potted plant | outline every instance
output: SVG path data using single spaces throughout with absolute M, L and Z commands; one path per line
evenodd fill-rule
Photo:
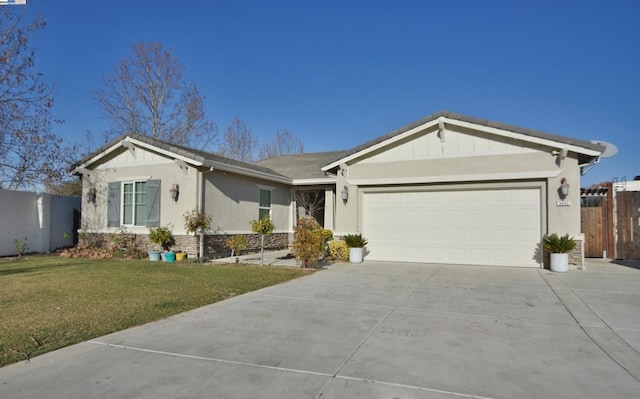
M 176 251 L 176 262 L 180 262 L 187 258 L 187 253 L 183 251 L 179 250 L 180 251 Z
M 229 238 L 225 241 L 225 246 L 232 251 L 230 256 L 232 257 L 236 256 L 235 262 L 239 264 L 239 254 L 250 246 L 246 238 L 242 235 L 236 235 Z
M 575 249 L 577 244 L 574 239 L 567 234 L 563 236 L 559 236 L 555 233 L 551 234 L 546 234 L 543 238 L 543 246 L 546 251 L 550 253 L 550 270 L 556 272 L 568 272 L 568 266 L 569 252 Z
M 168 251 L 173 242 L 173 238 L 170 231 L 169 227 L 159 227 L 150 227 L 149 234 L 149 240 L 161 248 L 165 251 Z M 160 252 L 156 250 L 150 250 L 149 252 L 150 260 L 159 260 L 156 255 Z M 175 253 L 169 252 L 166 254 L 164 254 L 167 261 L 171 261 L 172 258 L 175 263 Z M 172 255 L 167 258 L 167 254 L 172 254 Z
M 363 259 L 363 254 L 364 248 L 368 242 L 361 234 L 349 234 L 344 237 L 344 240 L 349 247 L 349 258 L 351 263 L 362 263 Z

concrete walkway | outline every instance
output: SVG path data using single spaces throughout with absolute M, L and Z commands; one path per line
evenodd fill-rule
M 264 251 L 264 265 L 272 266 L 300 267 L 295 258 L 291 257 L 290 250 L 277 250 L 273 251 Z M 262 260 L 262 256 L 260 252 L 256 253 L 246 254 L 236 257 L 219 258 L 211 260 L 212 263 L 236 263 L 236 259 L 239 263 L 256 264 L 261 264 Z
M 560 274 L 534 269 L 366 262 L 360 265 L 340 264 L 297 280 L 244 295 L 140 327 L 116 333 L 0 369 L 0 398 L 33 398 L 437 398 L 637 398 L 640 391 L 640 269 L 591 261 L 585 270 Z

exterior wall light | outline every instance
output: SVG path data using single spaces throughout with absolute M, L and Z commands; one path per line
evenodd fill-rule
M 177 184 L 173 184 L 171 189 L 170 190 L 170 198 L 176 202 L 178 201 L 179 195 L 179 185 Z
M 87 200 L 90 204 L 91 203 L 95 204 L 96 200 L 96 189 L 94 188 L 92 188 L 88 190 L 87 195 Z
M 568 196 L 570 188 L 570 186 L 567 181 L 566 178 L 562 178 L 561 180 L 560 191 L 561 196 L 565 197 Z
M 348 187 L 346 186 L 345 185 L 343 189 L 341 192 L 341 196 L 344 204 L 346 204 L 348 200 L 349 194 Z

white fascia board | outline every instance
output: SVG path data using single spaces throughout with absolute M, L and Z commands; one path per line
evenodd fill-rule
M 166 150 L 144 142 L 128 137 L 123 140 L 130 142 L 134 144 L 138 147 L 144 148 L 161 154 L 166 156 L 171 159 L 178 159 L 188 164 L 195 166 L 203 166 L 204 162 L 197 161 L 192 158 L 186 157 L 171 151 Z
M 101 152 L 80 165 L 73 169 L 72 174 L 78 173 L 83 175 L 83 169 L 86 169 L 90 165 L 119 148 L 123 145 L 119 142 Z
M 599 156 L 602 152 L 595 150 L 589 149 L 579 146 L 538 137 L 528 135 L 503 129 L 486 126 L 444 117 L 445 124 L 446 123 L 474 130 L 479 130 L 491 134 L 537 144 L 559 149 L 566 148 L 570 151 L 591 156 Z
M 292 184 L 292 179 L 282 176 L 273 175 L 268 173 L 250 169 L 218 162 L 208 162 L 207 165 L 210 165 L 215 170 L 219 170 L 238 174 L 242 175 L 280 183 L 290 185 Z
M 441 123 L 445 123 L 500 136 L 560 149 L 561 148 L 566 148 L 570 151 L 596 157 L 601 155 L 600 151 L 589 149 L 579 146 L 547 139 L 532 136 L 507 130 L 476 124 L 442 116 L 431 121 L 413 128 L 395 136 L 334 162 L 322 168 L 321 171 L 327 171 L 377 150 L 384 147 L 392 144 L 407 137 Z
M 558 177 L 564 170 L 549 170 L 547 171 L 524 172 L 487 174 L 477 175 L 461 175 L 439 176 L 412 177 L 369 179 L 352 179 L 348 181 L 349 184 L 361 186 L 376 185 L 390 185 L 415 184 L 453 182 L 471 182 L 505 180 L 534 179 Z
M 316 185 L 335 184 L 337 179 L 329 177 L 324 178 L 302 179 L 293 179 L 291 183 L 295 186 L 308 185 Z
M 179 159 L 189 164 L 196 166 L 202 166 L 203 163 L 187 157 L 157 147 L 129 137 L 125 137 L 124 139 L 106 149 L 80 165 L 73 170 L 72 173 L 82 173 L 81 169 L 86 168 L 90 165 L 97 162 L 104 157 L 118 149 L 126 146 L 123 142 L 128 142 L 133 144 L 137 147 L 145 148 L 164 155 L 172 159 Z
M 346 163 L 379 149 L 404 139 L 409 136 L 438 124 L 442 118 L 442 117 L 436 119 L 413 128 L 403 133 L 397 135 L 388 139 L 359 151 L 344 158 L 339 159 L 331 164 L 326 166 L 321 169 L 323 171 L 327 171 Z

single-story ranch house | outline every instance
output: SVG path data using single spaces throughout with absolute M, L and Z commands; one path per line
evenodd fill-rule
M 337 236 L 361 232 L 368 240 L 366 259 L 416 262 L 541 267 L 545 263 L 540 244 L 544 233 L 570 234 L 580 241 L 580 167 L 595 163 L 605 148 L 590 142 L 448 112 L 439 112 L 349 150 L 274 157 L 255 163 L 246 163 L 136 134 L 126 134 L 107 144 L 74 165 L 72 172 L 81 176 L 83 183 L 82 225 L 87 232 L 110 234 L 125 226 L 130 232 L 146 235 L 150 226 L 170 226 L 178 249 L 197 254 L 197 239 L 185 232 L 183 215 L 194 209 L 202 209 L 213 217 L 212 227 L 204 236 L 205 255 L 223 250 L 223 241 L 230 236 L 242 234 L 252 238 L 250 222 L 268 214 L 277 228 L 266 244 L 270 247 L 288 247 L 297 218 L 296 190 L 320 190 L 324 203 L 317 219 Z M 580 244 L 570 260 L 573 265 L 582 265 L 583 257 Z

